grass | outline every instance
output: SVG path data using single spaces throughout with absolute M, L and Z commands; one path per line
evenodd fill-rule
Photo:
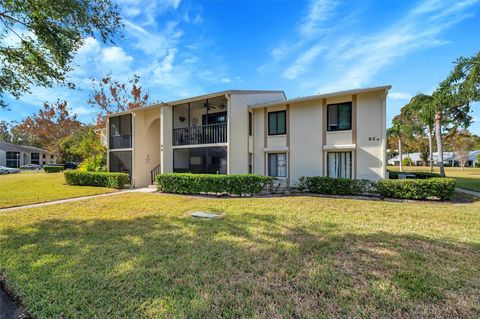
M 466 168 L 463 170 L 458 167 L 445 167 L 445 172 L 448 178 L 449 177 L 455 178 L 457 182 L 457 186 L 463 188 L 476 191 L 480 191 L 480 168 Z M 410 166 L 404 166 L 404 171 L 409 172 L 414 172 L 418 171 L 423 172 L 430 172 L 430 167 Z M 399 171 L 399 166 L 388 166 L 386 169 Z M 434 172 L 439 173 L 439 168 L 434 166 Z
M 480 202 L 468 204 L 396 202 L 313 197 L 296 197 L 241 199 L 219 199 L 152 194 L 131 193 L 120 195 L 0 214 L 0 268 L 8 284 L 19 296 L 32 316 L 38 318 L 160 318 L 232 318 L 247 317 L 270 318 L 292 317 L 313 318 L 331 317 L 372 318 L 392 317 L 413 318 L 428 317 L 479 318 L 480 312 Z M 223 218 L 212 220 L 194 219 L 187 213 L 199 210 L 219 212 Z
M 65 185 L 65 181 L 62 173 L 27 172 L 16 174 L 0 175 L 0 208 L 38 203 L 62 199 L 113 192 L 114 189 L 99 187 L 73 186 Z

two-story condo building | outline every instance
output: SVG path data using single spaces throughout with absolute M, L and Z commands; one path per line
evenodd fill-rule
M 153 184 L 155 175 L 160 173 L 181 172 L 227 174 L 250 173 L 277 177 L 288 186 L 293 186 L 300 176 L 324 176 L 378 180 L 386 177 L 386 98 L 390 85 L 371 88 L 350 90 L 291 99 L 287 99 L 282 91 L 263 91 L 231 90 L 143 107 L 109 115 L 107 120 L 108 158 L 109 171 L 129 172 L 134 186 L 138 187 Z

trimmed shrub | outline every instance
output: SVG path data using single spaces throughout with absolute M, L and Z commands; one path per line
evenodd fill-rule
M 174 173 L 169 173 L 165 174 L 160 174 L 156 176 L 157 187 L 160 191 L 169 193 L 190 194 L 212 193 L 216 194 L 243 195 L 256 195 L 271 185 L 273 179 L 270 177 L 248 174 L 231 175 L 211 174 Z
M 44 165 L 43 168 L 46 173 L 53 173 L 62 172 L 64 169 L 64 167 L 59 165 Z
M 455 189 L 455 180 L 451 178 L 429 178 L 427 179 L 414 179 L 392 180 L 381 180 L 376 183 L 376 190 L 381 196 L 394 198 L 411 199 L 428 199 L 434 197 L 443 200 L 448 200 L 454 197 Z
M 440 174 L 436 173 L 422 172 L 404 172 L 392 171 L 388 171 L 389 177 L 389 179 L 398 179 L 400 174 L 410 174 L 415 175 L 415 179 L 422 179 L 435 178 L 439 178 L 441 177 Z
M 311 193 L 334 195 L 362 195 L 369 194 L 374 187 L 374 182 L 367 180 L 324 177 L 300 177 L 297 185 L 300 191 L 305 191 Z
M 124 188 L 125 185 L 129 183 L 129 175 L 125 173 L 103 172 L 86 172 L 74 170 L 69 170 L 64 172 L 65 179 L 67 184 L 71 185 L 88 186 L 99 186 L 104 187 L 115 188 L 119 189 Z

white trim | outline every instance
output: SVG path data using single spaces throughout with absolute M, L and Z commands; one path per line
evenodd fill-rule
M 264 152 L 267 153 L 287 153 L 289 152 L 289 148 L 287 147 L 283 147 L 284 146 L 280 147 L 270 147 L 264 148 Z
M 172 149 L 181 149 L 196 148 L 215 147 L 228 147 L 228 143 L 213 143 L 209 144 L 198 144 L 186 145 L 172 146 Z
M 356 146 L 356 144 L 344 144 L 342 145 L 325 145 L 323 146 L 323 150 L 355 150 Z

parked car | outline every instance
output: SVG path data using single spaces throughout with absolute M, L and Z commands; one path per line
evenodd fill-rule
M 64 164 L 64 168 L 65 170 L 68 169 L 77 169 L 77 168 L 79 164 L 78 162 L 67 162 Z
M 31 170 L 38 170 L 42 169 L 42 166 L 37 164 L 28 164 L 20 166 L 20 169 Z
M 19 173 L 20 171 L 20 169 L 16 168 L 12 168 L 4 166 L 0 166 L 0 171 L 4 172 L 1 174 L 10 174 Z

